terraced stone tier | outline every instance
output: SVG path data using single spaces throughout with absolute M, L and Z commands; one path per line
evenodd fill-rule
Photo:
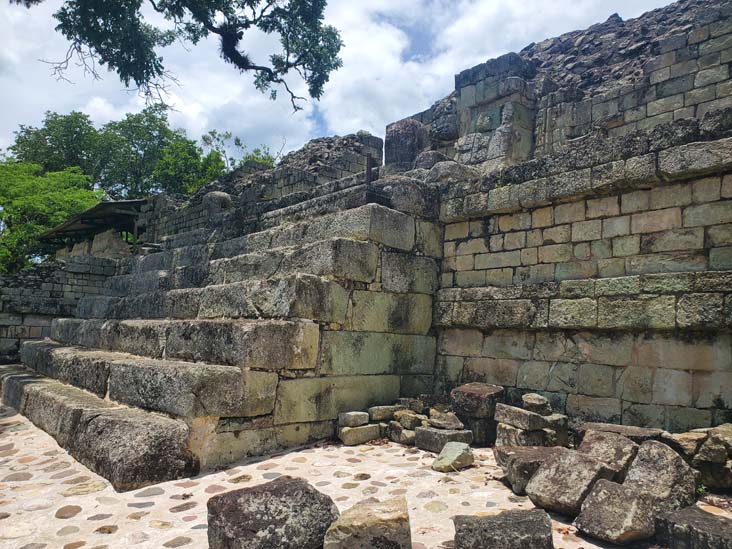
M 117 490 L 130 490 L 151 484 L 197 474 L 200 464 L 188 448 L 189 427 L 181 421 L 108 402 L 79 389 L 36 375 L 29 370 L 16 366 L 0 366 L 0 393 L 4 402 L 17 410 L 50 435 L 76 459 L 93 471 L 107 478 Z

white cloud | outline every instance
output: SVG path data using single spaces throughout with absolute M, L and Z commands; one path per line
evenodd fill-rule
M 186 49 L 178 44 L 164 51 L 166 66 L 177 78 L 180 85 L 171 87 L 172 123 L 196 138 L 210 129 L 231 130 L 252 147 L 267 143 L 277 151 L 284 137 L 287 151 L 299 147 L 319 132 L 346 134 L 362 128 L 382 136 L 386 124 L 424 109 L 452 90 L 454 74 L 492 57 L 520 49 L 530 43 L 605 20 L 615 10 L 625 19 L 667 3 L 663 0 L 619 0 L 609 4 L 600 0 L 501 0 L 372 0 L 365 2 L 330 0 L 325 19 L 340 30 L 345 44 L 342 53 L 344 66 L 332 75 L 316 111 L 314 102 L 307 103 L 304 110 L 294 114 L 284 94 L 275 103 L 253 88 L 251 75 L 241 75 L 219 58 L 217 43 L 213 38 Z M 105 73 L 102 81 L 85 78 L 81 70 L 73 66 L 68 75 L 74 83 L 58 82 L 51 77 L 49 67 L 37 59 L 59 59 L 67 48 L 65 39 L 53 30 L 55 23 L 51 16 L 62 0 L 49 0 L 30 10 L 0 2 L 0 36 L 4 36 L 0 57 L 0 148 L 8 147 L 19 124 L 39 125 L 46 110 L 61 112 L 86 111 L 98 125 L 123 116 L 125 112 L 138 111 L 144 104 L 135 93 L 124 90 L 114 74 Z M 247 35 L 245 47 L 257 59 L 266 58 L 274 37 L 256 33 Z M 305 91 L 302 82 L 293 83 L 301 94 Z

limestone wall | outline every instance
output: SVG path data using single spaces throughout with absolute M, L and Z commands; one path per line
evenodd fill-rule
M 84 296 L 102 295 L 106 293 L 105 280 L 115 273 L 115 260 L 84 256 L 82 257 L 68 257 L 63 261 L 40 265 L 20 272 L 16 275 L 0 276 L 0 363 L 9 363 L 18 361 L 20 344 L 26 340 L 38 339 L 49 336 L 52 318 L 75 315 L 77 302 Z

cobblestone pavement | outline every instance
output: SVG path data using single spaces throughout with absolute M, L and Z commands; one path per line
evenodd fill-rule
M 505 509 L 533 507 L 527 498 L 514 496 L 507 488 L 491 478 L 498 470 L 490 450 L 477 450 L 478 466 L 458 473 L 442 474 L 431 470 L 432 454 L 390 443 L 349 448 L 331 444 L 322 444 L 261 459 L 243 461 L 226 469 L 183 480 L 173 481 L 126 493 L 116 493 L 107 481 L 82 466 L 56 445 L 54 440 L 9 408 L 0 406 L 0 549 L 82 548 L 97 549 L 133 546 L 143 548 L 206 547 L 206 500 L 214 494 L 267 481 L 284 474 L 305 478 L 333 499 L 342 511 L 366 497 L 384 498 L 404 494 L 408 500 L 414 548 L 451 548 L 454 531 L 450 517 L 459 514 L 492 514 Z M 577 536 L 573 527 L 554 521 L 555 547 L 569 549 L 601 547 Z M 728 514 L 722 507 L 705 506 L 711 511 Z

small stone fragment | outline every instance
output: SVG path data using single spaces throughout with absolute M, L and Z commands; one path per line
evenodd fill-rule
M 528 411 L 536 413 L 543 416 L 551 415 L 553 412 L 551 405 L 545 397 L 535 393 L 527 393 L 522 396 L 523 407 Z
M 339 427 L 357 427 L 365 425 L 369 422 L 369 414 L 366 412 L 359 412 L 346 412 L 338 414 L 338 423 Z
M 440 412 L 434 409 L 430 410 L 430 411 L 430 416 L 428 421 L 431 426 L 440 429 L 463 430 L 464 425 L 453 412 Z
M 451 472 L 466 468 L 472 465 L 474 461 L 474 457 L 471 449 L 469 445 L 461 442 L 448 442 L 442 449 L 439 455 L 432 464 L 432 469 L 439 472 Z
M 530 510 L 514 510 L 504 511 L 494 516 L 471 516 L 459 515 L 452 518 L 455 524 L 455 549 L 482 549 L 494 547 L 504 549 L 553 549 L 551 521 L 547 513 L 539 509 Z
M 393 549 L 408 549 L 412 547 L 410 525 L 406 497 L 400 496 L 383 502 L 368 500 L 357 503 L 352 507 L 344 512 L 330 527 L 326 533 L 323 549 L 367 549 L 383 547 Z
M 405 429 L 413 430 L 427 422 L 428 418 L 424 415 L 418 414 L 412 410 L 400 410 L 394 413 L 394 420 L 399 422 Z

